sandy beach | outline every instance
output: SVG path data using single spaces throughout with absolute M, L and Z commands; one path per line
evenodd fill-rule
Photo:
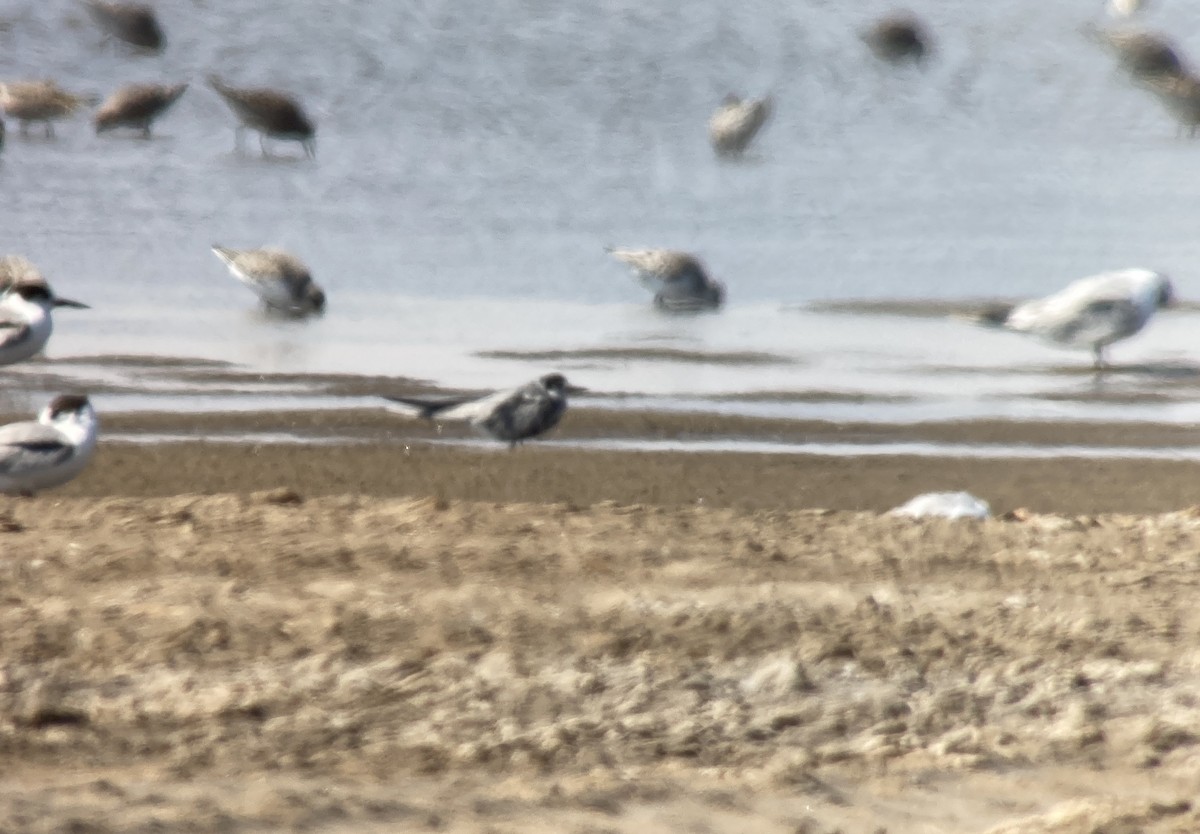
M 33 499 L 0 499 L 0 574 L 3 582 L 0 738 L 9 764 L 0 783 L 0 829 L 18 831 L 560 831 L 999 832 L 1195 831 L 1200 812 L 1191 808 L 1198 758 L 1200 623 L 1189 597 L 1200 540 L 1194 465 L 1147 461 L 1041 461 L 596 453 L 533 445 L 513 452 L 391 441 L 347 444 L 105 443 L 88 473 L 65 489 Z M 933 487 L 973 489 L 1010 517 L 980 523 L 910 522 L 880 512 Z M 174 417 L 117 418 L 136 422 L 162 430 Z

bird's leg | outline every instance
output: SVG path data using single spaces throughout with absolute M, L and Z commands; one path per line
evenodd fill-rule
M 1104 370 L 1107 366 L 1103 356 L 1103 345 L 1097 344 L 1093 346 L 1094 365 L 1093 366 L 1096 371 Z
M 270 155 L 268 151 L 266 135 L 260 132 L 260 148 L 262 156 L 266 157 Z
M 151 139 L 151 129 L 149 123 L 143 126 L 142 133 L 143 139 L 147 140 Z
M 53 126 L 53 122 L 51 120 L 47 120 L 44 122 L 45 130 L 45 136 L 47 139 L 51 139 L 55 138 L 55 134 Z
M 235 149 L 239 154 L 244 153 L 244 135 L 245 127 L 239 124 L 235 130 Z
M 19 126 L 19 131 L 20 135 L 24 137 L 28 136 L 29 132 L 29 121 L 22 119 Z

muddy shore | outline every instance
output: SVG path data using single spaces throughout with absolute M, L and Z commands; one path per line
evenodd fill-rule
M 1200 534 L 1197 514 L 1034 516 L 1018 522 L 916 523 L 865 513 L 571 504 L 483 504 L 455 500 L 309 496 L 279 490 L 206 497 L 0 500 L 3 666 L 0 670 L 0 830 L 30 832 L 452 831 L 457 832 L 992 832 L 1182 832 L 1200 830 L 1200 812 L 1190 805 L 1200 762 L 1200 618 L 1191 599 Z

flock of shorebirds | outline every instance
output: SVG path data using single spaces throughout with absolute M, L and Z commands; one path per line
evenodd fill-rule
M 1125 269 L 1080 279 L 1048 298 L 987 309 L 972 320 L 1028 334 L 1060 346 L 1091 349 L 1097 369 L 1104 367 L 1104 348 L 1141 330 L 1158 309 L 1171 303 L 1175 294 L 1168 277 L 1147 269 Z M 56 396 L 34 420 L 0 426 L 0 493 L 28 494 L 67 482 L 82 471 L 96 446 L 98 419 L 86 395 Z M 568 395 L 582 391 L 554 372 L 519 387 L 479 397 L 436 400 L 388 397 L 389 407 L 413 418 L 463 421 L 512 447 L 553 428 L 565 413 Z M 1133 81 L 1157 96 L 1190 135 L 1200 127 L 1200 82 L 1166 38 L 1137 28 L 1091 24 L 1084 31 L 1112 50 Z M 0 366 L 21 362 L 41 352 L 52 334 L 54 308 L 88 306 L 57 295 L 32 263 L 16 255 L 0 258 Z M 326 296 L 301 260 L 279 249 L 236 250 L 214 245 L 214 254 L 272 310 L 297 317 L 324 312 Z M 607 250 L 652 291 L 656 307 L 675 312 L 714 310 L 725 302 L 725 289 L 693 254 L 666 249 Z M 242 153 L 246 130 L 259 133 L 262 155 L 270 154 L 268 140 L 298 141 L 307 157 L 315 157 L 315 126 L 296 99 L 275 89 L 233 87 L 210 75 L 208 82 L 237 118 L 236 149 Z M 39 122 L 47 138 L 54 137 L 54 122 L 69 117 L 96 100 L 64 90 L 53 80 L 0 83 L 0 109 L 26 133 Z M 97 133 L 125 127 L 150 137 L 152 125 L 180 99 L 189 85 L 140 84 L 123 87 L 101 103 L 93 118 Z M 771 98 L 744 99 L 728 95 L 707 123 L 713 151 L 722 156 L 742 155 L 767 122 L 774 106 Z M 166 45 L 163 30 L 150 6 L 135 3 L 79 0 L 107 35 L 140 50 L 160 51 Z M 910 14 L 892 14 L 861 33 L 866 46 L 883 62 L 923 64 L 935 47 L 925 24 Z M 1109 16 L 1125 21 L 1140 11 L 1143 0 L 1108 0 Z M 5 124 L 0 120 L 0 146 Z

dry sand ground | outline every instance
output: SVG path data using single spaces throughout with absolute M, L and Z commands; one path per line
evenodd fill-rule
M 323 497 L 315 474 L 306 500 L 288 490 L 209 496 L 99 498 L 62 494 L 0 503 L 0 831 L 26 832 L 460 831 L 465 832 L 962 832 L 1086 834 L 1200 831 L 1200 809 L 1190 805 L 1200 778 L 1200 612 L 1191 595 L 1200 580 L 1200 515 L 1050 516 L 978 523 L 910 522 L 868 513 L 600 503 L 474 504 L 454 498 Z M 137 473 L 199 461 L 201 453 L 114 445 L 73 491 L 138 490 Z M 486 457 L 510 466 L 539 458 L 524 454 Z M 248 451 L 222 447 L 225 461 L 258 459 Z M 635 475 L 609 489 L 637 495 Z M 791 505 L 820 505 L 823 494 L 808 494 Z

